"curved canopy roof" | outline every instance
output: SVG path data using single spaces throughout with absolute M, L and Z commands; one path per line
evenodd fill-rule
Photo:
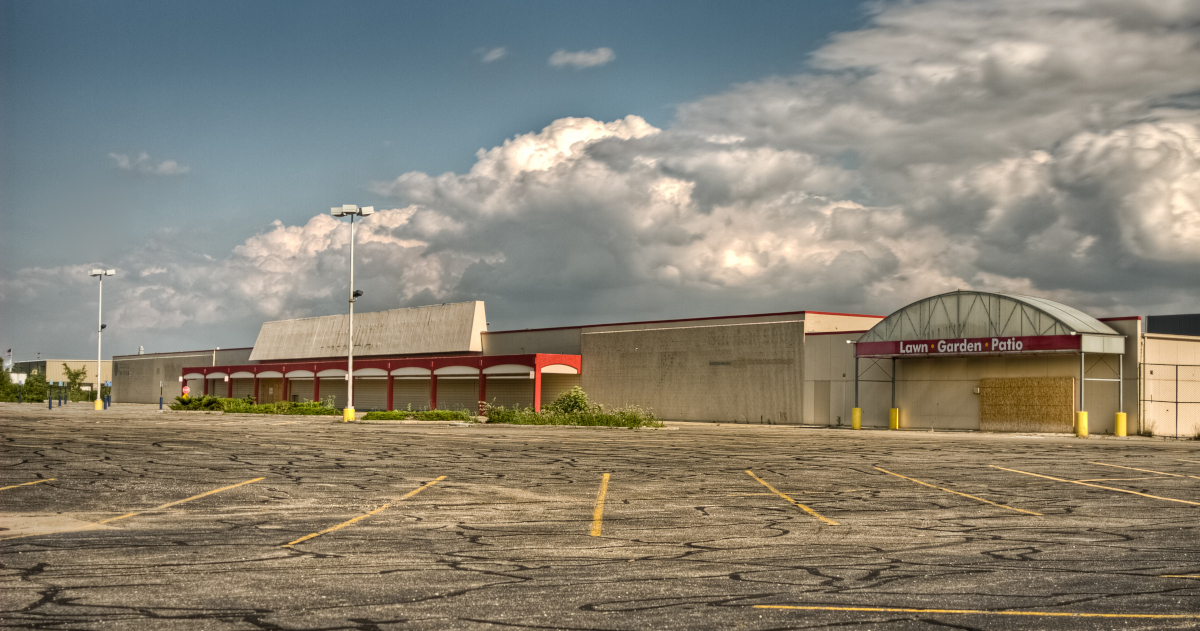
M 1119 335 L 1116 331 L 1094 318 L 1076 309 L 1047 299 L 1021 295 L 968 291 L 957 291 L 927 298 L 911 304 L 891 314 L 860 337 L 858 342 L 944 339 L 949 338 L 974 338 L 1000 336 L 1033 336 L 1083 334 Z

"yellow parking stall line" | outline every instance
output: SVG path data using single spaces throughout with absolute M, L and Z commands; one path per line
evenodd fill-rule
M 1178 499 L 1162 497 L 1124 489 L 1093 484 L 1076 480 L 1070 480 L 1018 470 L 1001 467 L 994 465 L 988 465 L 994 468 L 1012 472 L 1064 482 L 1130 494 L 1156 499 L 1198 506 L 1200 506 L 1200 502 L 1196 502 Z
M 603 510 L 607 492 L 607 488 L 610 478 L 610 473 L 603 473 L 601 482 L 596 502 L 594 506 L 592 527 L 590 532 L 590 536 L 600 536 L 602 531 Z
M 50 478 L 48 479 L 43 479 L 4 487 L 0 487 L 0 491 L 19 487 L 24 486 L 33 485 L 41 483 L 55 480 L 55 478 Z
M 1087 479 L 1075 480 L 1081 482 L 1096 482 L 1119 481 L 1138 481 L 1145 480 L 1162 479 L 1159 477 L 1138 477 L 1134 478 L 1109 478 Z
M 1183 575 L 1163 575 L 1160 577 L 1167 578 L 1191 578 L 1200 579 L 1200 574 L 1185 574 Z
M 771 605 L 754 605 L 753 608 L 792 610 L 888 613 L 912 613 L 1010 616 L 1043 617 L 1104 618 L 1165 619 L 1200 619 L 1200 614 L 1114 614 L 1098 613 L 992 610 L 899 608 L 895 607 L 858 607 Z
M 1183 474 L 1170 473 L 1157 471 L 1110 464 L 1097 462 L 1089 462 L 1092 464 L 1103 466 L 1119 468 L 1161 475 L 1175 477 L 1184 477 L 1200 479 L 1200 476 L 1194 476 Z
M 21 535 L 0 539 L 0 541 L 4 541 L 47 534 L 57 534 L 69 532 L 76 532 L 91 529 L 101 525 L 125 519 L 139 515 L 158 511 L 228 490 L 263 480 L 266 477 L 260 477 L 201 493 L 184 499 L 169 502 L 146 510 L 132 512 L 99 521 L 80 528 L 49 533 Z
M 412 497 L 429 487 L 445 479 L 447 476 L 439 476 L 439 477 L 409 492 L 392 502 L 386 503 L 378 508 L 326 529 L 306 535 L 300 538 L 280 546 L 281 547 L 290 547 L 328 533 L 342 529 L 368 517 L 381 512 L 393 504 Z
M 795 500 L 789 496 L 781 492 L 764 480 L 757 476 L 750 470 L 744 471 L 775 494 L 814 517 L 830 525 L 840 525 L 839 523 L 820 514 L 811 508 Z
M 1042 514 L 1036 512 L 1009 506 L 990 501 L 979 497 L 937 486 L 918 480 L 892 472 L 876 466 L 874 468 L 885 473 L 913 482 L 932 488 L 954 494 L 969 498 L 980 502 L 1007 509 L 1036 516 L 1042 516 Z

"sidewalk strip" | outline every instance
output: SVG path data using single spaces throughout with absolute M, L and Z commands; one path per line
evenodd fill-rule
M 1120 614 L 1026 611 L 999 611 L 960 609 L 930 609 L 875 607 L 798 606 L 778 605 L 753 605 L 759 609 L 775 609 L 821 611 L 868 612 L 887 613 L 918 613 L 980 615 L 1015 616 L 1050 617 L 1101 618 L 1170 619 L 1200 619 L 1200 614 Z
M 877 466 L 874 468 L 885 473 L 935 489 L 958 495 L 991 505 L 1031 515 L 1042 516 L 1042 514 L 997 503 L 979 497 L 937 486 L 883 469 Z
M 43 479 L 24 483 L 8 486 L 0 487 L 0 491 L 19 487 L 24 486 L 32 485 L 55 480 L 55 478 L 50 478 L 48 479 Z
M 328 533 L 341 529 L 375 514 L 381 512 L 393 504 L 414 496 L 429 487 L 445 479 L 447 476 L 439 476 L 439 477 L 411 491 L 392 502 L 387 503 L 367 513 L 358 516 L 334 526 L 305 536 L 280 546 L 281 547 L 290 547 Z
M 823 516 L 811 508 L 805 505 L 800 503 L 789 496 L 781 492 L 764 480 L 755 475 L 751 470 L 744 471 L 757 481 L 774 493 L 805 512 L 830 525 L 840 525 L 838 522 Z
M 1046 475 L 1001 467 L 994 465 L 988 465 L 994 468 L 1057 481 L 1071 483 L 1096 488 L 1119 492 L 1168 501 L 1198 506 L 1200 506 L 1200 502 L 1196 502 L 1184 500 L 1157 496 L 1129 490 L 1088 483 L 1080 481 L 1064 479 Z
M 610 473 L 603 473 L 601 482 L 593 513 L 593 521 L 590 536 L 601 536 L 604 504 L 606 498 L 607 488 L 610 478 Z

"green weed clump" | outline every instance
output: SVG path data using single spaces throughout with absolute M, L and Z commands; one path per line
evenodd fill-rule
M 398 411 L 377 411 L 369 412 L 364 416 L 364 420 L 406 420 L 437 421 L 471 421 L 471 416 L 469 412 L 464 410 L 444 410 L 410 411 L 400 410 Z
M 511 409 L 502 406 L 486 405 L 486 414 L 489 423 L 540 425 L 602 426 L 635 428 L 642 427 L 663 427 L 662 421 L 652 412 L 636 406 L 608 409 L 599 404 L 590 404 L 584 391 L 577 386 L 562 394 L 553 402 L 545 406 L 541 412 L 528 408 L 515 407 Z

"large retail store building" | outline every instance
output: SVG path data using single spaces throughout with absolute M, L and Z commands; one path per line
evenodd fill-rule
M 1097 319 L 1065 305 L 1029 296 L 963 291 L 925 298 L 886 317 L 810 311 L 488 332 L 482 301 L 357 314 L 355 320 L 355 409 L 478 409 L 478 401 L 536 407 L 579 384 L 594 401 L 611 406 L 640 405 L 667 419 L 748 423 L 850 426 L 853 408 L 860 408 L 863 427 L 888 427 L 892 414 L 900 428 L 1051 432 L 1071 432 L 1075 411 L 1088 410 L 1092 433 L 1112 432 L 1117 411 L 1127 412 L 1130 434 L 1156 422 L 1158 433 L 1170 432 L 1163 424 L 1186 408 L 1189 388 L 1200 379 L 1200 332 L 1185 320 L 1180 334 L 1147 332 L 1140 317 Z M 160 381 L 169 400 L 186 384 L 194 395 L 253 396 L 261 401 L 328 399 L 344 407 L 347 388 L 347 315 L 265 322 L 253 347 L 114 357 L 114 401 L 157 403 Z

